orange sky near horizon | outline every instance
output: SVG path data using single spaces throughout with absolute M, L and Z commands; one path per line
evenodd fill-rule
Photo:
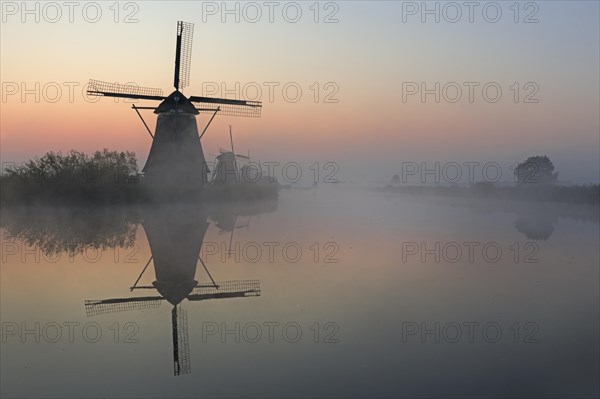
M 262 88 L 263 118 L 217 117 L 202 141 L 207 157 L 228 146 L 227 125 L 232 124 L 237 151 L 250 153 L 258 159 L 304 162 L 340 162 L 351 172 L 370 164 L 373 170 L 365 174 L 387 178 L 391 171 L 382 169 L 403 160 L 420 162 L 489 160 L 508 164 L 542 152 L 559 161 L 562 176 L 573 180 L 585 169 L 587 181 L 597 181 L 599 135 L 598 20 L 590 17 L 599 5 L 582 2 L 568 9 L 561 3 L 543 5 L 539 24 L 515 24 L 510 21 L 449 24 L 398 23 L 399 6 L 394 3 L 339 2 L 338 24 L 314 23 L 308 15 L 298 25 L 281 21 L 252 24 L 210 19 L 204 24 L 198 3 L 181 3 L 170 7 L 161 2 L 141 2 L 135 24 L 114 23 L 107 17 L 97 23 L 23 23 L 14 17 L 2 23 L 0 151 L 3 162 L 20 162 L 50 150 L 63 151 L 74 149 L 89 152 L 103 148 L 135 151 L 142 167 L 151 143 L 146 131 L 129 104 L 105 98 L 91 104 L 81 91 L 89 78 L 161 88 L 168 95 L 172 79 L 175 21 L 181 19 L 196 23 L 190 86 L 184 94 L 202 95 L 212 82 L 232 90 L 238 81 L 241 89 L 213 94 L 217 97 L 241 97 L 243 86 L 253 81 Z M 419 92 L 403 101 L 403 91 L 410 82 L 434 87 L 435 82 L 455 82 L 464 89 L 460 100 L 454 104 L 443 95 L 439 104 L 429 94 L 422 103 Z M 495 104 L 482 98 L 481 86 L 494 81 L 502 90 L 502 98 Z M 282 86 L 300 87 L 303 93 L 297 103 L 286 101 Z M 523 103 L 527 82 L 534 82 L 539 90 L 533 97 L 539 103 Z M 468 102 L 464 82 L 479 82 L 473 103 Z M 269 101 L 267 82 L 276 82 L 273 101 Z M 156 119 L 150 111 L 142 111 L 151 129 Z M 514 101 L 514 82 L 518 82 L 519 102 Z M 198 123 L 201 130 L 208 117 L 202 115 Z M 56 85 L 63 93 L 54 103 Z M 71 99 L 67 82 L 76 85 Z M 22 95 L 22 86 L 37 93 Z M 328 93 L 337 103 L 323 102 Z M 569 32 L 556 31 L 568 24 Z M 318 102 L 314 97 L 318 86 Z

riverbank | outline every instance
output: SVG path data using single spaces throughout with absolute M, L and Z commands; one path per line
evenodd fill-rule
M 380 191 L 421 196 L 439 196 L 469 198 L 486 198 L 498 200 L 512 200 L 542 202 L 553 202 L 573 204 L 600 204 L 600 185 L 596 184 L 568 186 L 548 185 L 532 186 L 498 186 L 486 183 L 477 183 L 469 186 L 431 186 L 397 185 L 390 184 L 380 188 Z

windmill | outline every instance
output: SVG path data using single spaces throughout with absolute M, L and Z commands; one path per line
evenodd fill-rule
M 90 79 L 87 94 L 94 96 L 101 96 L 144 100 L 161 101 L 157 107 L 132 107 L 141 119 L 153 140 L 149 155 L 143 170 L 148 181 L 152 183 L 175 185 L 200 186 L 207 182 L 208 169 L 200 139 L 218 112 L 221 115 L 253 117 L 260 117 L 262 106 L 261 102 L 196 96 L 187 97 L 180 91 L 189 85 L 192 45 L 194 24 L 178 21 L 177 26 L 174 83 L 175 90 L 165 98 L 161 89 L 140 87 L 132 85 L 123 85 Z M 151 109 L 158 115 L 154 135 L 140 114 L 140 109 Z M 200 113 L 208 113 L 212 114 L 201 135 L 199 135 L 195 116 Z
M 212 177 L 211 182 L 215 184 L 233 184 L 242 181 L 250 180 L 256 177 L 256 175 L 251 173 L 250 166 L 250 159 L 249 155 L 236 154 L 234 148 L 231 125 L 229 125 L 229 132 L 231 148 L 231 151 L 220 149 L 220 153 L 216 158 L 216 165 Z M 237 165 L 240 158 L 248 163 L 242 167 L 241 171 Z
M 216 283 L 199 254 L 209 224 L 205 215 L 191 210 L 183 213 L 177 207 L 157 213 L 148 213 L 142 224 L 147 236 L 151 251 L 151 256 L 130 290 L 156 290 L 159 295 L 148 295 L 133 297 L 85 301 L 86 315 L 91 316 L 130 310 L 157 308 L 165 301 L 172 305 L 171 318 L 174 370 L 175 375 L 191 373 L 187 320 L 187 316 L 182 304 L 184 299 L 193 302 L 211 299 L 240 298 L 261 295 L 260 282 L 256 280 L 239 280 Z M 154 265 L 156 280 L 150 285 L 137 285 L 152 261 Z M 211 282 L 207 284 L 202 284 L 195 280 L 197 262 L 202 264 Z

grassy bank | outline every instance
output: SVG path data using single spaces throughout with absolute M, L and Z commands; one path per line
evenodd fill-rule
M 22 164 L 7 167 L 0 179 L 0 199 L 3 204 L 59 203 L 124 203 L 137 201 L 143 197 L 140 181 L 138 177 L 137 161 L 134 153 L 105 150 L 89 155 L 74 150 L 66 154 L 51 152 Z
M 387 192 L 403 193 L 413 195 L 445 196 L 452 197 L 477 198 L 486 198 L 510 200 L 524 200 L 538 202 L 554 202 L 576 204 L 600 204 L 600 185 L 596 184 L 592 185 L 579 185 L 569 186 L 547 185 L 529 185 L 499 186 L 487 183 L 477 183 L 469 186 L 425 186 L 403 185 L 388 185 L 381 189 Z
M 206 186 L 201 182 L 186 187 L 162 185 L 158 187 L 149 185 L 138 172 L 137 160 L 134 153 L 105 150 L 89 155 L 74 150 L 66 154 L 51 152 L 20 165 L 8 166 L 0 177 L 0 202 L 4 205 L 56 204 L 63 205 L 89 205 L 140 204 L 151 202 L 191 202 L 200 200 L 217 201 L 255 200 L 272 198 L 277 196 L 279 186 L 276 182 L 271 184 L 266 177 L 255 183 L 242 183 L 225 186 L 215 184 Z

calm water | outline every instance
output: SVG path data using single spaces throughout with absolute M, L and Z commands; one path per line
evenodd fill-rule
M 575 208 L 412 197 L 340 186 L 311 190 L 283 190 L 275 203 L 229 206 L 89 210 L 81 209 L 34 209 L 4 210 L 2 217 L 1 317 L 2 321 L 1 392 L 3 397 L 159 397 L 404 396 L 408 397 L 563 396 L 597 396 L 599 392 L 599 241 L 598 208 Z

